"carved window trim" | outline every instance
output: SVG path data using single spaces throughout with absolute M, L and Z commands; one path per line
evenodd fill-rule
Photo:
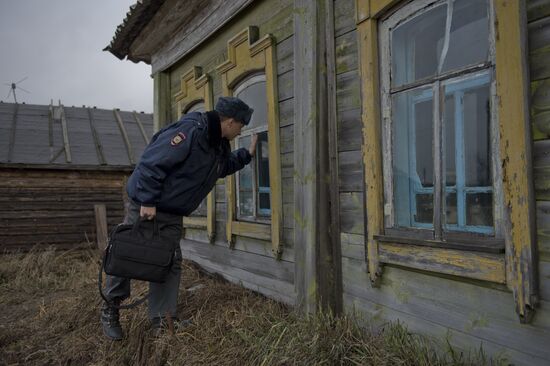
M 174 95 L 174 99 L 176 106 L 178 121 L 185 110 L 186 112 L 191 107 L 198 103 L 203 103 L 207 111 L 213 109 L 212 86 L 210 78 L 207 74 L 203 74 L 200 67 L 194 66 L 180 77 L 180 91 Z M 207 217 L 183 217 L 183 229 L 187 228 L 206 229 L 209 242 L 213 243 L 215 239 L 215 186 L 207 197 Z
M 492 253 L 479 246 L 470 248 L 456 247 L 444 247 L 439 243 L 417 237 L 402 239 L 388 236 L 384 228 L 384 196 L 381 112 L 379 81 L 380 74 L 378 29 L 380 21 L 393 10 L 410 2 L 405 0 L 356 0 L 356 17 L 358 33 L 362 92 L 363 147 L 365 172 L 366 230 L 365 236 L 369 276 L 373 284 L 378 285 L 384 263 L 392 264 L 504 284 L 512 291 L 516 302 L 516 310 L 521 322 L 530 322 L 537 302 L 535 244 L 535 211 L 532 174 L 531 135 L 528 114 L 528 77 L 525 48 L 525 11 L 523 2 L 511 1 L 491 1 L 491 6 L 494 31 L 498 36 L 495 41 L 496 96 L 498 101 L 497 124 L 500 136 L 498 142 L 499 164 L 502 168 L 502 175 L 494 179 L 502 185 L 503 211 L 503 235 L 505 243 L 505 253 Z M 412 263 L 410 258 L 418 259 Z
M 228 59 L 216 68 L 220 73 L 222 84 L 222 91 L 224 96 L 231 96 L 236 86 L 248 76 L 257 73 L 264 73 L 266 78 L 266 86 L 268 125 L 269 157 L 270 161 L 269 167 L 271 191 L 271 224 L 245 222 L 236 220 L 236 184 L 234 175 L 226 177 L 227 213 L 226 233 L 229 246 L 233 249 L 235 242 L 235 236 L 245 236 L 270 241 L 272 245 L 272 251 L 275 257 L 280 258 L 282 253 L 282 197 L 279 126 L 275 42 L 272 36 L 268 34 L 259 39 L 259 32 L 257 27 L 250 26 L 240 32 L 228 41 Z

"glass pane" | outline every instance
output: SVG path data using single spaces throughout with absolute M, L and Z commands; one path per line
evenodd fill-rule
M 422 208 L 418 207 L 419 201 L 415 197 L 421 193 L 426 193 L 426 189 L 430 190 L 433 186 L 433 133 L 432 92 L 430 88 L 423 88 L 396 94 L 392 98 L 393 134 L 393 168 L 394 190 L 394 202 L 397 225 L 407 227 L 414 226 L 415 222 L 433 222 L 428 210 L 432 210 L 433 204 L 431 193 L 421 199 Z M 419 209 L 425 210 L 420 214 Z
M 493 214 L 492 193 L 491 192 L 487 193 L 475 193 L 467 194 L 466 201 L 466 225 L 483 226 L 493 226 Z
M 185 113 L 196 112 L 205 112 L 205 104 L 202 102 L 201 102 L 193 104 L 190 108 L 189 107 Z
M 270 187 L 269 174 L 269 165 L 268 142 L 268 137 L 267 132 L 258 133 L 258 138 L 257 155 L 256 155 L 258 167 L 258 187 Z
M 197 208 L 191 215 L 192 216 L 207 216 L 207 199 L 205 198 L 200 204 Z
M 416 194 L 416 210 L 415 221 L 418 223 L 433 223 L 433 194 Z
M 392 45 L 391 54 L 392 77 L 391 79 L 392 87 L 398 86 L 410 83 L 423 78 L 434 76 L 437 72 L 442 49 L 443 49 L 447 11 L 447 5 L 440 5 L 429 10 L 403 23 L 391 32 L 391 41 Z
M 252 191 L 240 191 L 239 194 L 239 210 L 240 216 L 253 216 L 253 198 Z
M 488 60 L 489 50 L 489 32 L 488 5 L 486 0 L 455 0 L 453 3 L 453 9 L 448 52 L 446 56 L 442 71 L 445 72 L 455 69 L 482 62 Z
M 465 185 L 469 187 L 484 187 L 492 185 L 490 163 L 491 165 L 490 133 L 489 129 L 490 125 L 490 94 L 489 85 L 486 85 L 465 91 L 463 98 L 464 130 L 464 148 L 465 170 Z
M 453 187 L 456 183 L 456 165 L 455 142 L 456 134 L 455 127 L 456 129 L 455 120 L 455 99 L 453 95 L 446 95 L 445 100 L 445 104 L 443 114 L 444 121 L 445 149 L 445 169 L 446 173 L 445 175 L 446 187 Z
M 266 86 L 265 81 L 261 81 L 247 87 L 235 95 L 249 105 L 254 111 L 249 125 L 244 128 L 243 131 L 253 128 L 267 125 L 267 109 Z
M 457 220 L 457 197 L 456 193 L 452 192 L 448 192 L 446 195 L 446 204 L 445 208 L 446 218 L 446 222 L 447 224 L 456 225 L 458 221 Z
M 270 194 L 268 193 L 260 193 L 259 196 L 259 206 L 260 210 L 269 210 L 270 208 Z

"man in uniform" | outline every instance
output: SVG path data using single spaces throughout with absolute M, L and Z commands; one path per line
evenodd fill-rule
M 253 136 L 250 146 L 231 152 L 229 141 L 233 140 L 250 121 L 253 110 L 240 99 L 232 97 L 220 97 L 214 110 L 205 113 L 195 112 L 184 115 L 179 121 L 168 126 L 156 133 L 144 151 L 140 160 L 128 181 L 127 190 L 130 201 L 124 223 L 132 224 L 139 220 L 151 220 L 156 217 L 158 226 L 163 234 L 179 242 L 182 231 L 182 216 L 187 216 L 193 212 L 216 184 L 217 179 L 233 174 L 247 165 L 256 152 L 257 136 Z M 175 260 L 165 283 L 149 283 L 148 315 L 154 328 L 159 328 L 163 326 L 162 318 L 169 316 L 177 322 L 176 312 L 177 298 L 180 280 L 182 255 L 179 244 L 176 249 Z M 101 311 L 101 321 L 104 333 L 109 339 L 122 340 L 123 334 L 119 319 L 119 304 L 130 295 L 130 279 L 107 275 L 105 294 L 110 301 L 103 304 Z

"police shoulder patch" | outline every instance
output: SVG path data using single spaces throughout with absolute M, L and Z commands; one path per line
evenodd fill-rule
M 178 134 L 174 136 L 171 140 L 170 144 L 173 146 L 175 146 L 179 144 L 186 139 L 186 135 L 182 132 L 178 132 Z

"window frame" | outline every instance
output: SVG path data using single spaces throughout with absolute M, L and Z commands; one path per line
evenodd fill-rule
M 265 74 L 266 84 L 268 131 L 269 168 L 271 192 L 270 200 L 271 208 L 271 219 L 269 223 L 251 222 L 239 220 L 236 215 L 236 188 L 235 175 L 226 177 L 227 211 L 226 234 L 228 242 L 230 248 L 234 248 L 236 237 L 243 236 L 272 242 L 272 252 L 276 259 L 280 259 L 282 254 L 282 233 L 283 229 L 282 214 L 282 199 L 281 168 L 278 102 L 275 41 L 269 33 L 260 39 L 258 27 L 250 26 L 241 31 L 228 41 L 227 54 L 227 60 L 216 68 L 221 76 L 223 96 L 232 96 L 239 83 L 251 75 L 259 73 Z M 234 148 L 235 143 L 231 143 Z
M 204 103 L 205 110 L 213 110 L 212 86 L 211 79 L 208 74 L 203 74 L 201 67 L 194 66 L 183 74 L 180 79 L 180 89 L 174 96 L 174 100 L 176 107 L 177 119 L 179 120 L 181 116 L 199 103 Z M 215 211 L 215 192 L 216 188 L 215 186 L 207 196 L 207 216 L 190 216 L 182 218 L 183 230 L 184 239 L 186 235 L 186 228 L 190 228 L 206 230 L 209 242 L 214 244 L 215 238 L 215 222 L 216 218 Z
M 495 253 L 481 245 L 463 246 L 448 241 L 446 247 L 436 240 L 425 238 L 413 234 L 406 238 L 394 235 L 384 224 L 385 209 L 384 202 L 383 157 L 382 140 L 388 137 L 383 135 L 381 113 L 379 41 L 378 33 L 379 22 L 389 17 L 392 13 L 412 3 L 428 4 L 436 0 L 356 0 L 356 14 L 362 94 L 363 145 L 366 223 L 365 232 L 367 267 L 372 284 L 378 287 L 382 273 L 382 264 L 396 265 L 506 285 L 513 292 L 519 321 L 525 324 L 532 319 L 538 299 L 537 294 L 535 222 L 535 210 L 528 96 L 529 92 L 526 50 L 526 16 L 523 2 L 490 0 L 491 33 L 498 34 L 491 46 L 495 51 L 495 78 L 494 89 L 498 102 L 494 118 L 498 127 L 499 139 L 491 142 L 497 146 L 500 155 L 496 165 L 502 171 L 492 179 L 496 194 L 502 194 L 503 205 L 501 234 L 504 240 L 504 253 Z
M 260 192 L 263 187 L 258 187 L 258 161 L 255 155 L 252 159 L 251 164 L 254 164 L 252 179 L 252 186 L 253 198 L 254 212 L 252 216 L 246 216 L 241 214 L 239 209 L 240 205 L 239 195 L 240 189 L 240 179 L 239 172 L 237 172 L 236 185 L 237 203 L 236 201 L 237 220 L 242 221 L 257 222 L 269 224 L 271 219 L 271 209 L 268 210 L 267 215 L 260 215 L 261 210 L 258 206 L 258 197 L 259 193 L 269 193 L 271 196 L 271 190 L 269 186 L 267 192 Z M 237 96 L 242 91 L 251 86 L 262 82 L 266 83 L 266 77 L 264 73 L 251 74 L 234 87 L 233 95 Z M 265 125 L 258 126 L 252 129 L 247 129 L 240 134 L 235 140 L 235 144 L 237 148 L 246 146 L 240 146 L 241 141 L 240 139 L 257 133 L 268 132 L 268 124 L 266 120 Z

